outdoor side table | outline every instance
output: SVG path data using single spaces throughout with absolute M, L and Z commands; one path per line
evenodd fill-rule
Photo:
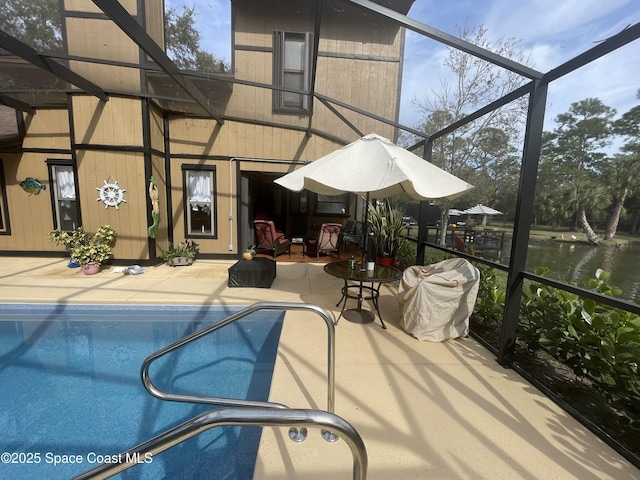
M 396 281 L 402 278 L 402 272 L 397 268 L 376 264 L 373 271 L 367 271 L 358 263 L 353 271 L 348 269 L 348 261 L 337 261 L 325 265 L 323 270 L 333 276 L 344 280 L 344 285 L 341 290 L 342 296 L 336 307 L 343 303 L 340 315 L 335 323 L 342 317 L 353 323 L 358 323 L 362 324 L 371 323 L 376 319 L 372 312 L 362 308 L 363 301 L 371 301 L 378 315 L 383 329 L 387 329 L 380 313 L 378 302 L 380 289 L 382 284 Z M 357 299 L 357 308 L 344 310 L 349 299 Z
M 243 287 L 266 288 L 270 288 L 276 276 L 276 261 L 265 257 L 256 257 L 252 260 L 246 260 L 242 259 L 237 262 L 228 269 L 228 287 Z
M 304 257 L 306 253 L 306 241 L 304 236 L 293 236 L 291 239 L 291 244 L 294 245 L 300 245 L 302 248 L 302 256 Z

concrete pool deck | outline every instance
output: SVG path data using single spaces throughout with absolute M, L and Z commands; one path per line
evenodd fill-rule
M 336 328 L 336 389 L 335 412 L 357 428 L 365 443 L 369 459 L 368 478 L 375 480 L 404 479 L 640 479 L 640 471 L 514 372 L 500 366 L 493 355 L 472 338 L 436 343 L 418 341 L 398 327 L 399 310 L 395 294 L 397 286 L 393 284 L 381 288 L 380 309 L 388 329 L 382 330 L 379 323 L 360 325 L 341 319 Z M 99 275 L 87 277 L 77 269 L 68 269 L 63 258 L 0 257 L 0 302 L 30 303 L 189 304 L 243 305 L 263 301 L 305 302 L 319 305 L 336 315 L 342 281 L 325 274 L 321 264 L 301 262 L 277 262 L 277 277 L 270 289 L 227 288 L 227 270 L 235 261 L 198 260 L 190 267 L 147 266 L 143 275 L 124 275 L 106 267 Z M 297 311 L 286 313 L 269 400 L 297 408 L 327 409 L 327 379 L 326 327 L 318 315 Z M 327 444 L 316 429 L 309 429 L 309 438 L 300 444 L 289 441 L 286 428 L 264 428 L 254 479 L 258 480 L 291 478 L 318 479 L 352 479 L 352 456 L 344 441 Z

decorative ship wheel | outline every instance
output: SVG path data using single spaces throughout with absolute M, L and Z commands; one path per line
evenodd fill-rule
M 111 206 L 118 209 L 118 205 L 123 202 L 126 203 L 126 200 L 124 198 L 124 193 L 126 190 L 119 187 L 117 182 L 113 179 L 113 183 L 108 183 L 106 179 L 103 186 L 96 189 L 100 192 L 100 196 L 96 200 L 102 201 L 105 205 L 105 209 Z M 111 181 L 112 177 L 109 178 Z

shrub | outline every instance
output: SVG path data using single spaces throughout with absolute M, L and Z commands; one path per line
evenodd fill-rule
M 82 226 L 77 228 L 70 233 L 58 229 L 48 233 L 50 241 L 58 245 L 63 245 L 67 253 L 76 261 L 81 265 L 86 265 L 90 263 L 102 263 L 109 259 L 112 255 L 112 248 L 114 247 L 116 239 L 116 231 L 108 225 L 104 225 L 99 228 L 96 233 L 92 235 L 86 232 Z
M 405 239 L 400 245 L 397 254 L 396 267 L 402 269 L 415 265 L 416 261 L 416 249 L 411 242 Z
M 499 323 L 502 319 L 506 297 L 504 285 L 502 285 L 498 278 L 496 269 L 486 265 L 480 264 L 476 265 L 480 272 L 480 279 L 478 293 L 474 312 L 474 316 L 483 323 L 491 324 L 492 323 Z
M 524 300 L 521 308 L 519 338 L 526 343 L 527 348 L 532 350 L 543 349 L 570 368 L 579 377 L 591 383 L 605 395 L 611 405 L 616 408 L 635 424 L 640 426 L 640 379 L 638 368 L 640 361 L 640 317 L 629 312 L 547 286 L 531 283 L 524 292 Z M 586 287 L 605 295 L 616 296 L 621 293 L 620 289 L 607 284 L 610 273 L 597 269 L 595 278 L 588 278 L 585 283 Z M 540 269 L 538 274 L 547 274 L 547 269 Z

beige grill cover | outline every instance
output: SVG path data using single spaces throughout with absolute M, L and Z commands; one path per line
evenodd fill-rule
M 422 267 L 418 266 L 409 267 L 404 271 L 398 294 L 401 312 L 401 327 L 419 340 L 440 341 L 467 335 L 469 330 L 469 318 L 473 311 L 478 293 L 480 274 L 477 268 L 465 259 L 457 258 Z

